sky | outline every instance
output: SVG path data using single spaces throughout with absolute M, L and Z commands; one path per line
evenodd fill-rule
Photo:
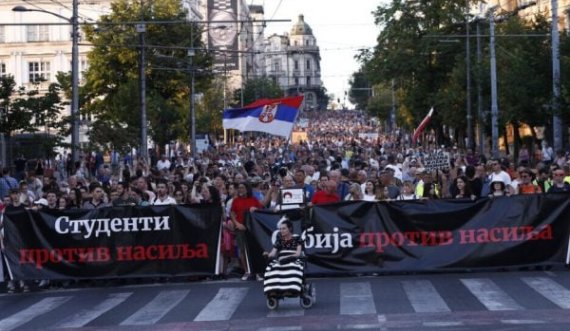
M 321 76 L 324 85 L 327 89 L 329 94 L 334 94 L 334 98 L 344 98 L 344 93 L 350 87 L 348 82 L 353 72 L 358 71 L 359 65 L 354 58 L 359 49 L 374 47 L 380 30 L 375 24 L 371 13 L 376 9 L 378 5 L 386 2 L 386 0 L 254 0 L 248 0 L 251 4 L 263 5 L 266 19 L 288 19 L 292 21 L 286 23 L 280 22 L 268 23 L 265 32 L 266 37 L 274 33 L 281 34 L 290 31 L 292 25 L 297 22 L 299 14 L 303 14 L 305 22 L 311 27 L 320 49 L 321 61 Z

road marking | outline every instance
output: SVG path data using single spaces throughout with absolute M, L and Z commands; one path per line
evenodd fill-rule
M 104 301 L 92 308 L 84 309 L 77 313 L 63 320 L 54 326 L 60 328 L 65 328 L 82 327 L 108 311 L 114 308 L 126 300 L 132 293 L 117 293 L 111 294 Z
M 570 309 L 570 291 L 564 287 L 553 280 L 543 277 L 523 277 L 522 280 L 529 286 L 555 304 L 561 308 L 566 309 Z
M 506 324 L 516 325 L 533 324 L 544 324 L 545 322 L 546 321 L 538 320 L 527 320 L 511 319 L 507 319 L 505 320 L 501 320 L 501 323 Z
M 194 320 L 195 321 L 216 321 L 229 320 L 241 302 L 245 297 L 248 291 L 248 288 L 220 288 L 213 300 L 206 305 Z
M 451 310 L 432 284 L 429 280 L 418 280 L 416 281 L 402 281 L 402 284 L 407 296 L 415 311 L 420 313 L 429 312 L 450 312 Z
M 518 310 L 524 310 L 524 308 L 517 303 L 514 299 L 501 289 L 490 279 L 461 279 L 461 281 L 469 290 L 488 310 L 493 311 Z
M 302 330 L 302 327 L 300 326 L 286 326 L 282 327 L 266 327 L 257 329 L 257 331 L 298 331 Z
M 354 282 L 350 283 L 341 283 L 340 286 L 340 311 L 341 315 L 353 315 L 376 314 L 376 310 L 370 283 L 368 282 Z
M 45 298 L 40 301 L 17 313 L 0 321 L 0 331 L 6 331 L 14 329 L 24 324 L 29 322 L 33 319 L 39 316 L 51 311 L 64 303 L 72 297 L 48 297 L 50 298 Z
M 157 296 L 136 312 L 121 323 L 120 325 L 152 325 L 159 321 L 163 317 L 173 308 L 181 302 L 188 294 L 191 290 L 170 290 L 168 291 L 161 291 Z
M 300 316 L 304 316 L 305 310 L 300 307 L 300 298 L 289 298 L 282 301 L 279 301 L 279 305 L 278 309 L 270 311 L 267 315 L 267 317 L 287 317 Z
M 460 326 L 464 325 L 464 323 L 459 321 L 432 321 L 430 322 L 423 322 L 422 325 L 428 327 L 443 327 Z

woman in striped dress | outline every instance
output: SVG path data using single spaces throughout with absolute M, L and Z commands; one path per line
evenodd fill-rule
M 303 280 L 303 263 L 299 260 L 302 250 L 302 240 L 297 236 L 293 236 L 293 223 L 289 220 L 285 220 L 279 223 L 279 234 L 270 253 L 264 253 L 271 259 L 278 258 L 268 265 L 264 278 L 264 292 L 277 291 L 283 291 L 300 292 Z

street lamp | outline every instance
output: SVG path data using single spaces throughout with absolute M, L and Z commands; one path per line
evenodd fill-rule
M 78 49 L 78 0 L 73 0 L 72 5 L 72 17 L 68 18 L 59 14 L 49 11 L 41 9 L 30 9 L 23 6 L 16 6 L 11 10 L 15 12 L 43 12 L 57 17 L 70 23 L 72 27 L 72 84 L 71 121 L 72 119 L 71 125 L 72 129 L 71 140 L 73 167 L 75 167 L 75 162 L 79 161 L 78 149 L 79 139 L 79 120 L 78 116 L 79 108 L 78 77 L 79 72 L 78 67 L 78 60 L 79 56 Z

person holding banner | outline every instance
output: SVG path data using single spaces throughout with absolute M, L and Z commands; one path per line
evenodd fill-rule
M 26 210 L 26 208 L 19 199 L 19 189 L 17 188 L 10 189 L 6 198 L 9 202 L 5 207 L 4 212 L 10 212 Z M 15 293 L 19 288 L 24 294 L 30 291 L 29 287 L 23 280 L 17 281 L 13 280 L 12 273 L 8 268 L 8 273 L 9 279 L 7 283 L 7 293 Z M 2 229 L 1 234 L 0 242 L 4 243 L 4 229 Z M 2 245 L 2 251 L 4 248 Z
M 236 243 L 238 247 L 238 251 L 240 263 L 245 272 L 241 279 L 245 281 L 249 279 L 251 275 L 246 257 L 246 237 L 245 233 L 247 229 L 245 225 L 246 213 L 250 212 L 263 207 L 259 201 L 253 196 L 251 188 L 247 182 L 242 182 L 238 184 L 237 191 L 237 197 L 234 198 L 231 209 L 231 220 L 235 229 Z

